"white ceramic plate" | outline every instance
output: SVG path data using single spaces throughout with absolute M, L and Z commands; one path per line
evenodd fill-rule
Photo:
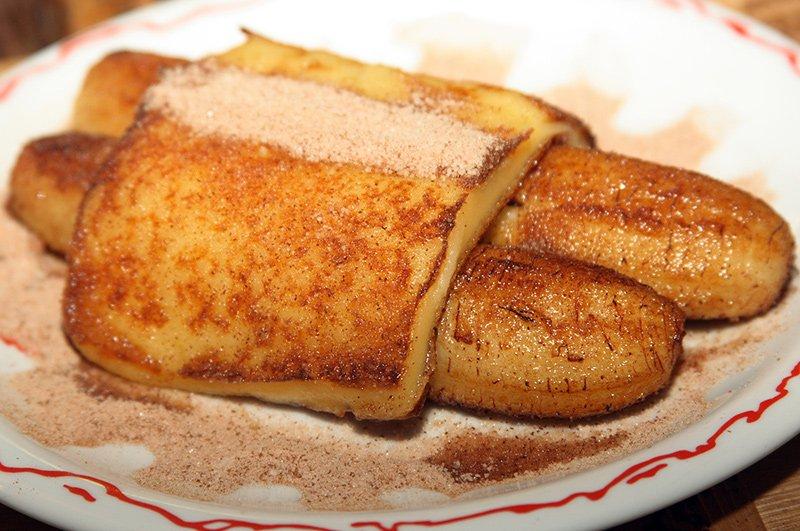
M 40 52 L 0 78 L 0 174 L 4 180 L 21 145 L 30 138 L 64 128 L 85 70 L 105 53 L 123 47 L 193 57 L 230 47 L 242 39 L 237 29 L 243 25 L 276 39 L 313 47 L 323 47 L 361 59 L 415 69 L 423 59 L 422 45 L 440 41 L 446 49 L 491 47 L 508 62 L 502 70 L 505 83 L 521 90 L 544 94 L 557 86 L 581 81 L 620 100 L 611 125 L 622 135 L 648 135 L 671 127 L 691 110 L 709 110 L 726 119 L 708 125 L 721 132 L 694 166 L 726 180 L 759 173 L 774 192 L 771 203 L 797 228 L 800 192 L 794 181 L 800 174 L 800 47 L 759 24 L 710 4 L 687 0 L 607 0 L 517 3 L 498 0 L 452 4 L 431 0 L 390 3 L 273 1 L 232 2 L 180 1 L 161 4 L 119 18 Z M 784 304 L 781 329 L 759 345 L 763 361 L 710 391 L 722 398 L 718 406 L 699 421 L 651 447 L 604 466 L 527 489 L 425 509 L 370 513 L 274 513 L 189 501 L 147 490 L 125 481 L 104 482 L 90 467 L 69 461 L 20 434 L 11 424 L 0 417 L 0 502 L 61 527 L 88 529 L 212 529 L 320 526 L 324 528 L 405 529 L 416 525 L 461 528 L 495 527 L 588 528 L 608 526 L 654 511 L 717 483 L 769 453 L 800 431 L 800 305 L 791 294 Z M 10 341 L 0 347 L 0 370 L 24 369 L 27 362 Z

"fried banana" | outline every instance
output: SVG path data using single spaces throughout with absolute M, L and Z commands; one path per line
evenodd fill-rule
M 62 253 L 66 253 L 72 235 L 79 205 L 83 197 L 92 185 L 98 168 L 108 155 L 116 140 L 110 137 L 76 133 L 68 133 L 31 141 L 24 147 L 12 171 L 8 204 L 8 209 L 27 226 L 52 250 Z
M 538 256 L 525 250 L 478 246 L 456 279 L 437 331 L 436 345 L 437 367 L 431 381 L 430 398 L 435 401 L 514 415 L 575 418 L 617 410 L 643 399 L 667 384 L 676 360 L 682 351 L 683 315 L 674 304 L 647 287 L 607 269 L 552 256 Z
M 793 238 L 785 221 L 763 202 L 726 184 L 692 172 L 650 164 L 625 157 L 556 145 L 547 152 L 537 169 L 525 181 L 513 203 L 500 214 L 484 239 L 498 246 L 516 246 L 606 266 L 650 286 L 663 295 L 678 303 L 689 319 L 740 318 L 761 313 L 774 304 L 788 278 L 793 256 Z M 71 133 L 33 141 L 25 147 L 12 174 L 9 208 L 52 249 L 64 253 L 72 233 L 74 212 L 90 183 L 95 169 L 109 152 L 113 138 Z M 69 209 L 61 199 L 50 206 L 46 198 L 65 191 L 71 194 Z
M 81 354 L 112 372 L 145 383 L 210 393 L 243 395 L 366 419 L 389 420 L 416 414 L 424 401 L 433 364 L 431 342 L 454 274 L 537 158 L 554 139 L 581 143 L 584 131 L 572 119 L 523 94 L 495 87 L 446 81 L 285 45 L 251 35 L 245 44 L 211 61 L 173 68 L 149 88 L 135 120 L 101 169 L 98 182 L 83 200 L 69 254 L 70 267 L 64 297 L 64 330 Z
M 74 129 L 81 132 L 114 136 L 121 136 L 127 127 L 133 123 L 139 102 L 146 89 L 157 80 L 159 72 L 164 68 L 185 64 L 187 60 L 140 52 L 119 51 L 108 55 L 92 67 L 87 74 L 74 106 L 72 124 Z
M 731 186 L 693 172 L 671 168 L 609 153 L 554 146 L 525 180 L 515 199 L 498 217 L 485 241 L 503 246 L 515 245 L 556 254 L 608 267 L 655 288 L 657 292 L 677 302 L 690 319 L 739 319 L 764 312 L 777 300 L 789 276 L 794 244 L 788 225 L 767 204 Z M 136 102 L 161 68 L 181 60 L 127 51 L 105 57 L 90 71 L 79 98 L 74 121 L 81 130 L 120 135 L 133 118 Z M 584 127 L 582 143 L 591 148 L 592 137 Z
M 613 411 L 637 401 L 661 388 L 668 380 L 676 358 L 681 350 L 682 317 L 675 305 L 659 297 L 648 288 L 605 269 L 555 257 L 543 257 L 527 251 L 481 246 L 471 254 L 456 280 L 440 322 L 435 343 L 437 362 L 431 381 L 430 396 L 433 401 L 515 415 L 572 418 Z M 12 179 L 12 198 L 35 215 L 20 218 L 55 251 L 67 249 L 81 196 L 95 181 L 95 176 L 113 138 L 73 133 L 32 141 L 24 150 Z M 59 213 L 63 223 L 49 224 L 51 213 Z
M 735 319 L 757 315 L 769 309 L 777 300 L 788 280 L 793 257 L 794 241 L 787 223 L 763 201 L 730 185 L 690 171 L 667 167 L 619 155 L 564 146 L 554 146 L 524 181 L 512 203 L 496 220 L 485 239 L 497 245 L 521 247 L 539 252 L 551 253 L 608 267 L 652 287 L 660 294 L 676 302 L 690 319 Z

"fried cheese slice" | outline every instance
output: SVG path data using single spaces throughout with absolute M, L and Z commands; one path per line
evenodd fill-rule
M 624 278 L 610 270 L 554 256 L 542 256 L 526 250 L 477 246 L 462 266 L 450 291 L 436 334 L 436 369 L 431 377 L 429 398 L 435 401 L 519 416 L 564 417 L 575 418 L 618 410 L 659 390 L 668 382 L 681 348 L 683 318 L 676 305 L 656 295 L 650 288 Z M 13 172 L 10 206 L 16 215 L 54 251 L 67 252 L 80 199 L 95 182 L 97 170 L 114 139 L 73 132 L 32 141 L 25 147 Z
M 107 161 L 82 206 L 70 256 L 70 270 L 64 302 L 65 330 L 75 345 L 88 358 L 111 371 L 136 381 L 216 394 L 243 395 L 366 419 L 395 419 L 413 415 L 421 406 L 435 361 L 431 353 L 434 330 L 455 272 L 545 147 L 555 140 L 585 144 L 585 132 L 573 119 L 525 95 L 498 88 L 407 74 L 392 68 L 358 63 L 329 53 L 303 50 L 251 35 L 246 43 L 211 62 L 169 70 L 148 92 L 136 120 Z

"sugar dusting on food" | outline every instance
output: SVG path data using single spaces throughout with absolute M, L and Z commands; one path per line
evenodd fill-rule
M 0 335 L 16 339 L 30 354 L 36 368 L 23 373 L 0 375 L 0 412 L 41 443 L 63 451 L 68 458 L 73 447 L 97 447 L 113 443 L 140 445 L 154 453 L 154 461 L 131 476 L 141 485 L 188 498 L 263 507 L 286 502 L 273 492 L 289 492 L 298 506 L 313 509 L 354 510 L 439 504 L 455 497 L 510 490 L 599 465 L 653 444 L 699 419 L 716 404 L 707 399 L 708 390 L 764 358 L 762 343 L 783 328 L 781 307 L 760 318 L 736 325 L 690 326 L 686 341 L 686 352 L 669 387 L 655 397 L 615 415 L 579 421 L 516 420 L 475 414 L 429 405 L 420 419 L 386 423 L 361 423 L 248 400 L 215 398 L 173 390 L 151 388 L 123 380 L 85 361 L 69 346 L 60 329 L 60 297 L 64 280 L 65 264 L 43 250 L 35 238 L 3 212 L 0 216 L 0 275 L 0 304 L 15 311 L 0 312 Z M 627 135 L 613 128 L 613 117 L 621 102 L 582 83 L 551 92 L 553 101 L 586 118 L 599 138 L 601 147 L 684 167 L 696 167 L 716 140 L 690 115 L 668 130 L 645 136 Z M 475 135 L 468 143 L 442 149 L 455 172 L 473 172 L 478 162 L 467 155 L 487 149 L 495 139 Z M 501 84 L 508 66 L 471 51 L 464 78 L 480 76 Z M 439 72 L 457 63 L 457 50 L 423 49 L 423 68 L 459 78 L 459 72 Z M 310 146 L 302 155 L 335 160 L 341 155 L 352 159 L 350 140 L 340 145 Z M 182 107 L 170 110 L 192 121 L 202 131 L 219 133 L 219 122 Z M 398 171 L 430 173 L 434 158 L 404 162 Z M 357 96 L 340 92 L 322 95 L 329 105 Z M 310 87 L 275 80 L 281 90 L 306 90 Z M 363 164 L 384 164 L 362 153 Z M 509 45 L 503 57 L 513 57 L 514 46 Z M 443 131 L 454 124 L 436 122 Z M 313 105 L 321 104 L 317 91 Z M 240 133 L 242 124 L 232 120 Z
M 412 94 L 409 103 L 397 104 L 370 99 L 352 92 L 317 83 L 278 76 L 266 76 L 212 63 L 201 63 L 166 70 L 159 83 L 148 90 L 144 100 L 148 109 L 162 112 L 187 125 L 199 133 L 261 142 L 282 148 L 305 160 L 355 164 L 412 177 L 434 178 L 441 175 L 451 178 L 474 178 L 509 145 L 507 140 L 460 121 L 446 111 L 455 102 Z
M 475 492 L 496 492 L 539 482 L 598 465 L 654 443 L 698 419 L 712 404 L 706 401 L 705 391 L 758 359 L 758 341 L 775 332 L 779 313 L 738 326 L 691 330 L 687 356 L 670 388 L 655 398 L 616 415 L 581 421 L 520 421 L 429 406 L 421 418 L 408 421 L 376 424 L 356 422 L 250 400 L 207 397 L 175 390 L 151 388 L 123 380 L 86 362 L 71 348 L 61 331 L 59 302 L 64 280 L 64 264 L 46 252 L 23 227 L 3 213 L 0 217 L 0 274 L 9 281 L 0 284 L 0 304 L 13 310 L 0 313 L 0 335 L 15 338 L 31 352 L 36 368 L 25 372 L 0 376 L 0 412 L 33 438 L 70 456 L 75 447 L 97 447 L 110 444 L 141 445 L 156 457 L 150 465 L 131 474 L 137 483 L 163 492 L 200 500 L 253 503 L 239 494 L 262 486 L 266 493 L 278 488 L 301 492 L 299 506 L 314 509 L 353 510 L 439 503 Z M 257 503 L 269 508 L 271 496 Z

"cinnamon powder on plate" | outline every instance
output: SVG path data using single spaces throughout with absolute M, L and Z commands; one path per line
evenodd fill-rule
M 154 455 L 152 463 L 135 471 L 118 470 L 147 488 L 194 499 L 232 503 L 238 490 L 257 487 L 299 490 L 299 507 L 324 510 L 361 510 L 413 505 L 439 504 L 452 498 L 496 493 L 523 487 L 600 465 L 651 445 L 701 418 L 715 403 L 705 393 L 768 355 L 760 346 L 784 326 L 782 310 L 797 296 L 792 290 L 780 307 L 763 317 L 730 326 L 689 328 L 685 357 L 669 387 L 651 399 L 613 415 L 579 421 L 517 420 L 428 405 L 420 419 L 377 426 L 254 401 L 197 395 L 175 390 L 152 388 L 120 379 L 84 361 L 62 334 L 60 303 L 65 267 L 4 211 L 0 215 L 0 307 L 0 335 L 23 345 L 33 368 L 24 372 L 4 373 L 4 353 L 0 351 L 0 413 L 38 442 L 70 456 L 67 447 L 97 447 L 109 444 L 141 445 Z M 150 95 L 152 104 L 207 134 L 236 134 L 302 146 L 302 157 L 386 167 L 392 171 L 430 177 L 442 166 L 454 174 L 470 174 L 495 147 L 499 139 L 430 110 L 431 102 L 421 101 L 402 107 L 365 108 L 357 95 L 275 78 L 267 82 L 288 94 L 309 93 L 308 107 L 291 109 L 310 119 L 314 109 L 349 109 L 363 122 L 350 136 L 318 144 L 308 128 L 296 127 L 280 108 L 265 109 L 278 121 L 264 130 L 250 123 L 241 107 L 231 121 L 238 133 L 230 131 L 218 115 L 199 114 L 184 105 L 189 100 L 171 97 L 166 104 L 158 92 Z M 389 162 L 369 150 L 348 151 L 366 135 L 380 135 L 396 149 L 419 140 L 404 124 L 421 113 L 441 135 L 459 134 L 456 144 L 433 141 L 421 151 L 402 152 Z M 224 71 L 205 94 L 216 113 L 229 110 L 216 107 L 215 98 L 240 80 L 241 71 Z M 205 73 L 180 71 L 166 86 L 171 91 L 188 91 L 193 77 Z M 399 130 L 389 131 L 368 122 L 377 115 L 398 120 Z M 244 88 L 243 97 L 258 98 L 259 84 Z M 265 509 L 272 503 L 266 498 L 257 505 Z
M 302 494 L 297 506 L 323 510 L 361 510 L 445 502 L 451 498 L 516 489 L 601 464 L 648 446 L 698 419 L 713 405 L 703 396 L 713 385 L 759 359 L 757 344 L 733 343 L 730 350 L 709 360 L 703 357 L 679 370 L 672 385 L 657 397 L 615 415 L 579 421 L 514 420 L 429 405 L 420 419 L 375 425 L 250 400 L 211 397 L 175 390 L 152 388 L 123 380 L 84 361 L 65 339 L 60 326 L 60 301 L 64 266 L 46 252 L 26 230 L 4 212 L 0 216 L 0 275 L 10 281 L 0 284 L 0 305 L 10 310 L 0 313 L 0 335 L 15 338 L 32 353 L 33 369 L 15 374 L 0 374 L 0 412 L 30 437 L 70 457 L 74 447 L 95 447 L 111 444 L 141 445 L 155 456 L 151 464 L 133 472 L 131 478 L 145 487 L 192 499 L 234 503 L 236 489 L 258 486 L 296 489 Z M 720 330 L 692 330 L 687 358 L 727 339 L 756 334 L 757 330 L 774 330 L 779 314 Z M 266 499 L 257 506 L 267 509 L 272 502 Z M 120 466 L 119 475 L 132 473 Z

